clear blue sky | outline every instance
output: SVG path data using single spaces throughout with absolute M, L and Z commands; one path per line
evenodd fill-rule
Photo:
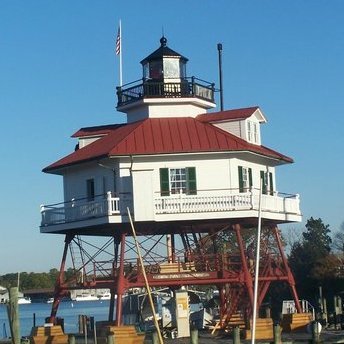
M 295 158 L 295 164 L 280 167 L 277 175 L 278 191 L 290 193 L 300 193 L 304 218 L 321 217 L 334 232 L 344 220 L 343 182 L 344 112 L 344 0 L 323 1 L 219 0 L 128 1 L 92 0 L 0 0 L 0 107 L 1 123 L 0 274 L 18 271 L 47 271 L 53 267 L 59 267 L 64 237 L 57 235 L 44 235 L 39 233 L 39 205 L 62 201 L 62 179 L 58 176 L 43 174 L 40 169 L 72 151 L 75 143 L 69 136 L 81 127 L 120 122 L 125 118 L 115 110 L 115 87 L 118 83 L 118 60 L 113 52 L 119 19 L 123 22 L 123 77 L 125 83 L 141 78 L 140 61 L 158 47 L 163 28 L 170 47 L 189 58 L 187 75 L 218 83 L 217 42 L 223 43 L 224 104 L 226 109 L 259 105 L 268 119 L 263 128 L 263 144 Z M 300 232 L 304 224 L 293 226 Z

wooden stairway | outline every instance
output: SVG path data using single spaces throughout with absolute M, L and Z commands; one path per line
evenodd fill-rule
M 44 327 L 46 326 L 33 327 L 29 338 L 30 338 L 30 343 L 33 344 L 67 344 L 68 342 L 68 335 L 65 334 L 62 329 L 61 325 L 53 325 L 55 326 L 50 326 Z
M 117 326 L 107 323 L 103 323 L 99 324 L 97 322 L 97 331 L 98 335 L 97 338 L 98 344 L 106 344 L 108 335 L 113 334 L 115 343 L 126 344 L 143 344 L 145 336 L 145 333 L 137 333 L 135 326 L 131 325 Z
M 262 339 L 273 339 L 273 320 L 270 318 L 258 318 L 257 320 L 256 318 L 256 323 L 255 338 L 259 340 Z M 249 340 L 252 339 L 251 334 L 251 329 L 247 329 L 245 331 L 245 339 Z M 251 328 L 252 328 L 252 319 L 250 323 Z
M 283 331 L 287 332 L 302 331 L 306 331 L 306 329 L 308 325 L 312 320 L 312 314 L 310 313 L 294 313 L 290 314 L 284 314 L 282 320 L 281 326 L 282 326 Z

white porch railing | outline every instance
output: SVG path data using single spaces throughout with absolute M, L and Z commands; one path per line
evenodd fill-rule
M 236 190 L 198 190 L 198 195 L 193 195 L 179 194 L 167 196 L 159 196 L 154 198 L 151 217 L 146 220 L 151 220 L 156 215 L 165 214 L 201 213 L 214 212 L 222 212 L 246 210 L 258 210 L 259 204 L 259 190 L 253 190 L 241 193 Z M 126 212 L 126 206 L 132 207 L 133 203 L 132 196 L 128 197 L 125 193 L 119 197 L 113 197 L 109 191 L 105 197 L 96 197 L 94 201 L 79 200 L 75 200 L 65 203 L 45 206 L 41 206 L 41 213 L 42 217 L 41 226 L 47 226 L 91 219 L 116 215 Z M 276 194 L 274 195 L 262 195 L 262 210 L 268 212 L 286 214 L 292 214 L 301 215 L 300 210 L 300 203 L 298 195 L 284 195 Z
M 259 190 L 253 190 L 244 193 L 234 192 L 236 193 L 222 191 L 221 194 L 207 195 L 203 192 L 198 195 L 187 195 L 182 193 L 170 196 L 164 196 L 155 198 L 155 203 L 154 205 L 156 214 L 198 213 L 203 212 L 216 212 L 240 210 L 258 210 L 259 204 Z M 264 195 L 262 197 L 262 210 L 280 213 L 300 214 L 299 199 L 299 195 L 294 195 L 282 196 L 277 194 L 275 195 Z
M 79 200 L 73 200 L 67 203 L 65 203 L 54 205 L 41 206 L 41 216 L 42 214 L 41 226 L 51 225 L 83 220 L 105 216 L 120 214 L 119 201 L 121 200 L 117 197 L 112 197 L 111 192 L 108 192 L 104 198 L 97 198 L 93 201 Z

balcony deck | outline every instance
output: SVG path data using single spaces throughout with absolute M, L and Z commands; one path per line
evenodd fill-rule
M 193 77 L 191 78 L 186 78 L 179 82 L 173 82 L 145 80 L 139 80 L 117 88 L 117 93 L 118 101 L 117 106 L 120 107 L 144 98 L 190 98 L 194 97 L 211 102 L 214 102 L 214 94 L 215 90 L 214 85 L 199 79 Z
M 204 221 L 250 218 L 257 218 L 259 206 L 259 190 L 251 190 L 243 193 L 223 190 L 200 192 L 196 195 L 181 194 L 166 196 L 156 196 L 151 207 L 151 214 L 147 215 L 147 218 L 141 221 L 149 223 Z M 48 233 L 64 232 L 71 230 L 115 224 L 129 224 L 127 213 L 127 206 L 136 218 L 132 199 L 126 195 L 122 197 L 113 197 L 109 191 L 105 196 L 97 198 L 91 201 L 83 200 L 74 200 L 60 204 L 41 206 L 41 232 Z M 300 203 L 298 195 L 284 195 L 280 194 L 270 195 L 263 194 L 262 199 L 262 218 L 275 221 L 281 223 L 301 221 Z

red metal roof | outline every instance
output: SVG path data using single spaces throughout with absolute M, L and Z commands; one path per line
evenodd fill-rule
M 266 147 L 251 144 L 242 139 L 231 134 L 210 124 L 191 117 L 184 117 L 180 118 L 150 118 L 132 123 L 113 126 L 104 126 L 102 133 L 108 132 L 105 136 L 86 146 L 77 150 L 47 167 L 42 171 L 47 172 L 51 172 L 57 169 L 76 164 L 105 157 L 117 156 L 140 155 L 147 155 L 181 153 L 214 152 L 237 151 L 247 151 L 251 152 L 286 162 L 292 162 L 292 159 Z M 92 132 L 92 128 L 85 128 L 82 133 L 88 133 Z M 93 133 L 98 132 L 95 126 Z
M 240 119 L 244 119 L 249 117 L 260 107 L 254 106 L 256 107 L 252 107 L 237 109 L 229 110 L 217 112 L 203 114 L 196 116 L 197 120 L 204 122 L 213 122 L 229 120 Z

